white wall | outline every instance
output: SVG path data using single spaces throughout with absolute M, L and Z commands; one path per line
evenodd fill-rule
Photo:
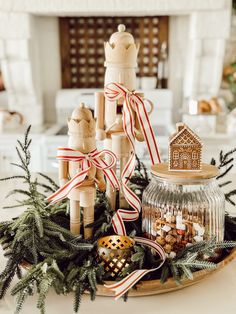
M 39 68 L 38 43 L 37 38 L 35 35 L 35 20 L 33 16 L 24 13 L 14 14 L 5 14 L 0 11 L 0 58 L 1 68 L 3 75 L 8 98 L 8 108 L 14 111 L 18 111 L 23 114 L 24 120 L 26 124 L 30 124 L 33 119 L 34 126 L 43 124 L 42 103 L 42 92 Z
M 106 15 L 135 15 L 139 16 L 146 15 L 171 15 L 170 22 L 170 86 L 174 93 L 175 108 L 181 107 L 183 97 L 209 93 L 212 96 L 217 94 L 219 90 L 222 76 L 225 42 L 229 35 L 232 0 L 149 0 L 148 4 L 142 0 L 131 1 L 127 0 L 101 0 L 96 2 L 89 0 L 33 0 L 13 0 L 9 1 L 0 0 L 0 61 L 8 93 L 9 107 L 21 111 L 32 124 L 38 125 L 42 123 L 42 103 L 44 104 L 45 122 L 55 122 L 55 94 L 61 85 L 58 27 L 58 22 L 55 16 Z M 179 113 L 176 109 L 174 119 L 178 120 Z
M 189 15 L 183 15 L 179 16 L 171 16 L 169 19 L 169 79 L 168 86 L 172 91 L 174 96 L 173 99 L 173 108 L 174 106 L 173 115 L 173 121 L 176 122 L 180 121 L 182 108 L 183 104 L 183 85 L 184 75 L 186 70 L 187 44 L 188 43 L 189 23 L 190 18 Z
M 41 82 L 43 94 L 44 118 L 46 123 L 52 123 L 56 122 L 55 99 L 56 91 L 61 88 L 61 80 L 60 59 L 59 36 L 59 25 L 57 17 L 36 17 L 36 29 L 38 41 L 39 56 L 40 66 Z

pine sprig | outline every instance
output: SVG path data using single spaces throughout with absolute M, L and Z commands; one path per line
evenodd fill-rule
M 230 241 L 232 241 L 236 239 L 236 217 L 233 217 L 226 213 L 225 218 L 225 240 Z
M 187 278 L 191 280 L 193 279 L 193 274 L 195 270 L 204 269 L 214 269 L 218 266 L 213 262 L 206 260 L 204 260 L 204 256 L 214 256 L 216 250 L 221 249 L 225 249 L 232 248 L 236 247 L 236 241 L 221 241 L 217 242 L 215 239 L 210 241 L 204 241 L 196 243 L 188 247 L 185 247 L 182 251 L 178 252 L 175 258 L 171 259 L 169 258 L 162 269 L 161 280 L 164 283 L 168 278 L 171 275 L 177 283 L 181 283 L 182 278 Z
M 29 136 L 30 126 L 26 132 L 24 142 L 18 141 L 17 153 L 19 158 L 20 163 L 16 165 L 22 169 L 23 175 L 9 177 L 1 180 L 20 179 L 26 184 L 26 189 L 15 189 L 8 195 L 21 194 L 26 198 L 16 203 L 13 207 L 23 206 L 27 208 L 20 216 L 8 222 L 0 222 L 0 239 L 1 243 L 8 251 L 4 252 L 8 259 L 7 264 L 0 276 L 0 299 L 4 296 L 15 274 L 20 274 L 19 267 L 23 261 L 27 261 L 36 266 L 44 260 L 56 258 L 57 261 L 68 261 L 79 256 L 81 251 L 85 252 L 85 256 L 93 249 L 94 245 L 83 241 L 72 235 L 69 231 L 59 224 L 54 222 L 54 216 L 65 212 L 67 201 L 62 202 L 61 204 L 52 206 L 48 208 L 48 204 L 45 200 L 46 196 L 38 190 L 39 186 L 45 188 L 49 191 L 55 191 L 58 187 L 55 182 L 47 176 L 40 174 L 48 183 L 39 183 L 37 179 L 33 179 L 29 169 L 31 156 L 29 151 L 31 142 Z M 33 292 L 28 285 L 18 296 L 18 304 L 17 310 L 18 312 L 21 308 L 27 292 Z M 44 294 L 42 294 L 38 304 L 43 312 L 44 310 Z M 46 277 L 44 283 L 44 287 L 50 282 Z M 24 282 L 22 278 L 19 283 Z
M 74 312 L 77 313 L 78 313 L 80 307 L 81 301 L 82 296 L 84 292 L 84 288 L 85 289 L 82 284 L 78 284 L 75 289 L 74 296 Z
M 150 181 L 150 178 L 148 174 L 147 169 L 143 162 L 142 163 L 136 154 L 136 164 L 133 176 L 129 179 L 130 187 L 140 199 L 142 199 L 142 195 L 145 188 L 146 188 Z
M 45 179 L 46 179 L 46 180 L 50 185 L 51 186 L 46 185 L 49 187 L 51 188 L 49 189 L 53 189 L 54 193 L 59 187 L 53 179 L 46 175 L 40 172 L 38 174 Z
M 228 202 L 234 206 L 236 205 L 235 201 L 232 200 L 231 197 L 236 195 L 236 189 L 234 190 L 233 190 L 225 194 L 225 197 Z
M 221 181 L 221 179 L 225 177 L 232 169 L 234 166 L 234 159 L 235 161 L 234 153 L 236 152 L 236 148 L 233 149 L 225 153 L 222 151 L 220 151 L 219 159 L 218 163 L 213 157 L 210 164 L 215 165 L 219 164 L 218 165 L 218 169 L 220 170 L 220 174 L 218 175 L 217 180 Z M 232 200 L 232 196 L 235 196 L 236 194 L 236 190 L 235 190 L 225 193 L 225 197 L 227 202 L 228 202 L 234 206 L 236 205 L 236 203 Z M 221 182 L 218 183 L 220 187 L 223 187 L 232 183 L 231 181 L 225 181 L 227 182 L 219 183 Z
M 56 261 L 49 258 L 42 262 L 36 265 L 31 267 L 27 273 L 12 290 L 11 293 L 12 295 L 17 297 L 17 312 L 18 314 L 21 310 L 24 302 L 29 295 L 31 295 L 32 289 L 36 285 L 38 293 L 38 297 L 37 308 L 39 309 L 41 314 L 45 314 L 45 302 L 47 294 L 51 286 L 58 284 L 62 284 L 64 277 L 57 264 Z

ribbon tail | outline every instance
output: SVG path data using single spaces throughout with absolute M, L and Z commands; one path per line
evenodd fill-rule
M 135 240 L 138 243 L 142 244 L 151 248 L 162 258 L 162 261 L 158 267 L 151 269 L 144 269 L 136 270 L 120 281 L 116 283 L 109 285 L 103 285 L 107 288 L 115 293 L 115 300 L 118 300 L 123 295 L 148 273 L 153 272 L 159 269 L 164 263 L 166 259 L 166 255 L 165 252 L 161 246 L 155 242 L 146 238 L 136 237 Z
M 113 228 L 116 233 L 116 234 L 126 236 L 126 229 L 124 223 L 124 219 L 123 221 L 122 215 L 119 211 L 118 209 L 117 211 L 114 215 L 112 219 L 112 222 Z
M 138 281 L 145 275 L 146 271 L 147 270 L 135 270 L 129 275 L 125 278 L 120 281 L 116 284 L 110 285 L 104 285 L 106 288 L 114 292 L 115 294 L 115 300 L 118 300 L 123 295 L 130 289 L 134 286 L 137 281 Z
M 106 170 L 104 170 L 104 173 L 107 178 L 111 184 L 113 188 L 114 189 L 115 189 L 119 190 L 120 188 L 120 184 L 118 179 L 113 169 L 109 169 L 108 171 Z M 109 175 L 110 173 L 111 175 L 111 176 Z
M 104 172 L 104 173 L 106 177 L 110 183 L 113 189 L 113 190 L 117 189 L 119 190 L 120 188 L 120 184 L 116 175 L 113 169 L 107 169 L 102 171 Z
M 123 170 L 121 175 L 121 179 L 124 197 L 128 203 L 132 208 L 132 210 L 126 210 L 118 209 L 113 218 L 112 222 L 114 230 L 117 234 L 122 235 L 126 235 L 126 229 L 124 223 L 126 221 L 133 221 L 138 219 L 139 213 L 141 209 L 141 203 L 139 199 L 132 190 L 128 187 L 129 181 L 134 171 L 135 165 L 135 155 L 136 154 L 132 153 Z M 134 138 L 134 123 L 132 114 L 131 109 L 128 102 L 128 99 L 125 99 L 123 111 L 123 116 L 124 120 L 123 121 L 124 129 L 131 146 L 132 151 L 135 151 Z
M 63 199 L 67 197 L 67 196 L 73 188 L 78 187 L 82 184 L 86 176 L 89 169 L 84 169 L 84 170 L 75 176 L 63 186 L 61 187 L 55 192 L 46 199 L 49 201 L 51 201 L 49 205 L 51 205 L 58 202 Z
M 100 169 L 104 172 L 106 178 L 107 178 L 111 185 L 114 190 L 117 189 L 119 190 L 120 188 L 120 184 L 118 179 L 113 169 L 111 168 L 112 164 L 110 165 L 104 160 L 101 158 L 97 158 L 97 157 L 94 159 L 96 167 Z M 104 152 L 108 152 L 110 151 L 103 150 L 100 154 Z M 114 155 L 114 163 L 115 165 L 116 158 Z M 112 154 L 113 156 L 113 153 Z
M 135 104 L 135 106 L 138 118 L 139 123 L 146 142 L 152 163 L 153 164 L 162 162 L 161 161 L 161 159 L 156 141 L 155 135 L 151 124 L 149 118 L 145 105 L 143 101 L 140 97 L 137 97 L 138 100 Z

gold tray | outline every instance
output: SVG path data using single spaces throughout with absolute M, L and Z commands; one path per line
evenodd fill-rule
M 129 289 L 129 297 L 147 296 L 161 294 L 182 289 L 192 285 L 196 284 L 210 275 L 220 270 L 233 260 L 236 256 L 236 248 L 234 248 L 229 255 L 226 256 L 222 261 L 217 264 L 218 267 L 216 269 L 206 270 L 202 270 L 194 272 L 193 276 L 193 280 L 186 279 L 182 281 L 182 285 L 177 285 L 173 278 L 169 278 L 163 285 L 159 280 L 152 280 L 142 281 L 138 282 L 135 289 Z M 97 285 L 97 296 L 103 296 L 114 297 L 114 293 L 102 285 Z M 110 284 L 115 283 L 111 281 L 107 281 L 106 284 Z

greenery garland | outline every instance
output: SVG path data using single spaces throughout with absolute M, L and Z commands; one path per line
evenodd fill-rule
M 25 211 L 18 217 L 0 223 L 0 242 L 4 250 L 4 254 L 8 259 L 5 268 L 0 275 L 0 299 L 4 297 L 15 275 L 20 279 L 11 291 L 11 295 L 16 296 L 16 313 L 20 312 L 27 297 L 37 293 L 38 297 L 37 307 L 41 314 L 45 314 L 45 300 L 49 290 L 52 286 L 57 294 L 63 294 L 74 293 L 74 311 L 78 313 L 81 297 L 85 292 L 89 292 L 92 300 L 94 301 L 98 284 L 102 284 L 110 276 L 97 261 L 96 241 L 99 237 L 113 233 L 111 222 L 113 213 L 107 200 L 103 193 L 97 192 L 95 211 L 95 222 L 91 225 L 94 229 L 94 235 L 92 239 L 86 241 L 80 236 L 74 236 L 69 232 L 68 200 L 64 200 L 58 204 L 48 206 L 46 195 L 57 190 L 58 186 L 52 179 L 45 175 L 40 173 L 37 179 L 32 177 L 29 168 L 31 156 L 29 150 L 31 142 L 29 138 L 30 126 L 26 132 L 24 142 L 18 141 L 17 152 L 19 159 L 19 164 L 13 164 L 22 170 L 22 174 L 0 180 L 4 181 L 14 179 L 23 181 L 25 189 L 15 189 L 7 195 L 21 194 L 26 197 L 14 205 L 6 208 L 24 207 Z M 148 274 L 145 279 L 160 279 L 163 283 L 172 276 L 179 285 L 184 277 L 192 280 L 194 270 L 216 268 L 217 264 L 213 262 L 203 260 L 200 256 L 207 255 L 211 256 L 216 248 L 229 249 L 236 246 L 236 218 L 230 217 L 227 213 L 226 217 L 225 238 L 228 241 L 218 242 L 214 240 L 197 243 L 179 252 L 174 259 L 167 259 L 163 267 L 154 273 Z M 125 276 L 134 269 L 146 267 L 152 268 L 159 263 L 158 258 L 152 255 L 149 249 L 139 246 L 135 246 L 131 266 L 122 272 L 119 279 Z M 149 181 L 149 177 L 145 165 L 138 160 L 134 175 L 130 181 L 131 187 L 140 198 Z M 217 180 L 221 179 L 232 169 L 234 149 L 226 154 L 220 153 L 219 169 L 223 170 Z M 140 221 L 128 223 L 129 236 L 141 234 Z M 232 196 L 236 194 L 236 189 L 226 194 L 226 200 L 235 205 Z M 22 265 L 28 265 L 28 272 L 23 277 L 21 271 Z M 218 185 L 223 186 L 230 184 L 229 180 Z M 212 160 L 212 164 L 216 164 L 216 160 Z

